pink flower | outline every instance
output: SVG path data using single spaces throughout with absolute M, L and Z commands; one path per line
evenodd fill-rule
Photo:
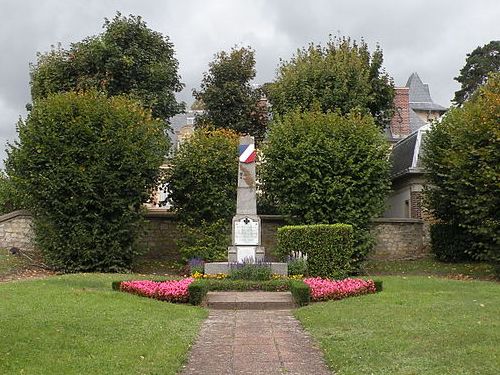
M 162 282 L 158 282 L 147 280 L 129 281 L 125 281 L 120 284 L 120 290 L 141 296 L 153 298 L 165 301 L 176 302 L 186 302 L 189 296 L 188 287 L 194 280 L 194 278 L 187 278 L 179 280 L 171 280 Z
M 349 278 L 342 280 L 323 279 L 319 277 L 314 278 L 307 278 L 303 280 L 310 288 L 311 298 L 313 301 L 317 301 L 333 299 L 341 299 L 347 297 L 376 292 L 375 284 L 373 280 L 353 279 Z

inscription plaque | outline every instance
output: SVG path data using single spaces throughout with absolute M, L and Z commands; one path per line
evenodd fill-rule
M 235 245 L 259 245 L 259 223 L 249 218 L 245 218 L 235 222 L 234 227 L 234 241 Z

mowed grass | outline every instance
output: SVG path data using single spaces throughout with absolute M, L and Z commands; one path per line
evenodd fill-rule
M 158 301 L 111 290 L 111 281 L 144 277 L 133 275 L 78 274 L 50 277 L 43 279 L 0 283 L 0 374 L 175 374 L 180 368 L 207 312 L 202 308 Z
M 447 277 L 454 277 L 488 279 L 492 280 L 495 279 L 495 270 L 493 265 L 482 262 L 471 262 L 449 263 L 443 262 L 430 258 L 425 259 L 409 260 L 391 260 L 383 261 L 369 260 L 364 262 L 362 266 L 362 273 L 368 275 L 429 275 Z
M 296 310 L 296 316 L 320 343 L 329 366 L 338 374 L 465 374 L 498 375 L 500 370 L 500 283 L 484 281 L 462 281 L 416 276 L 400 277 L 388 276 L 377 278 L 383 280 L 384 290 L 380 293 L 336 301 L 318 303 Z

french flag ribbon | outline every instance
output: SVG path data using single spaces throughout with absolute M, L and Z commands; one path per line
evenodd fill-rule
M 249 144 L 247 145 L 240 145 L 239 148 L 239 161 L 243 163 L 251 163 L 255 161 L 256 157 L 256 153 L 255 149 L 254 144 Z

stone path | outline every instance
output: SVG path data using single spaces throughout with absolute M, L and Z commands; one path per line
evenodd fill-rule
M 188 362 L 181 373 L 183 375 L 193 375 L 197 374 L 212 375 L 262 374 L 271 375 L 277 374 L 302 375 L 312 374 L 317 375 L 331 375 L 324 362 L 322 353 L 291 313 L 291 310 L 210 310 L 209 316 L 203 325 L 198 338 L 191 351 Z

